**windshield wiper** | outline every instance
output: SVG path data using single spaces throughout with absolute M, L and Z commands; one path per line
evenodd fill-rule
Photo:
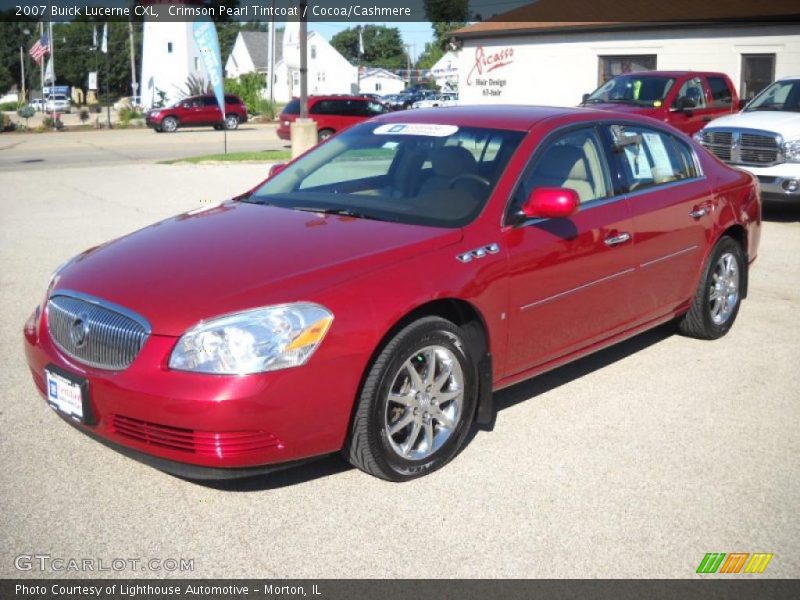
M 296 206 L 287 206 L 286 208 L 293 210 L 317 213 L 328 214 L 358 218 L 380 221 L 391 221 L 391 219 L 384 218 L 345 208 L 332 208 Z

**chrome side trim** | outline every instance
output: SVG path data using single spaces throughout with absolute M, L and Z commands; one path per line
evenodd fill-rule
M 525 311 L 535 307 L 552 301 L 599 284 L 608 281 L 612 280 L 630 273 L 634 272 L 635 268 L 630 268 L 614 274 L 595 280 L 586 283 L 579 286 L 537 301 L 521 306 L 519 310 Z
M 661 262 L 696 250 L 699 246 L 695 245 L 672 253 L 649 261 L 644 262 L 640 264 L 640 268 L 644 268 Z
M 468 263 L 475 259 L 480 259 L 485 257 L 489 254 L 495 254 L 499 253 L 500 249 L 499 245 L 496 243 L 491 243 L 489 244 L 467 252 L 457 255 L 456 258 L 463 263 Z

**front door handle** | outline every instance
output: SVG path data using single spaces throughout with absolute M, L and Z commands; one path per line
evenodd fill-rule
M 627 242 L 631 239 L 631 235 L 627 232 L 623 232 L 616 235 L 607 238 L 604 243 L 609 247 L 613 247 Z
M 708 214 L 709 210 L 707 207 L 703 206 L 691 211 L 688 215 L 694 219 L 698 219 Z

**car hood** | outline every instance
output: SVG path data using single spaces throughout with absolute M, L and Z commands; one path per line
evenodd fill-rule
M 745 128 L 765 130 L 777 133 L 788 139 L 800 137 L 800 113 L 787 111 L 752 111 L 743 112 L 713 120 L 709 128 Z
M 202 319 L 255 307 L 301 300 L 313 300 L 320 291 L 405 259 L 455 243 L 463 237 L 461 230 L 409 225 L 292 210 L 232 201 L 204 210 L 194 211 L 168 219 L 78 255 L 57 277 L 55 290 L 71 290 L 103 299 L 134 311 L 149 320 L 154 334 L 177 336 Z
M 593 109 L 613 111 L 613 112 L 643 115 L 650 116 L 656 113 L 658 109 L 654 107 L 644 106 L 638 106 L 629 104 L 615 103 L 592 103 L 583 106 Z

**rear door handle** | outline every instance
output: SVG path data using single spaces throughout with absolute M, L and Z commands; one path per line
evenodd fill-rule
M 627 232 L 623 232 L 621 233 L 607 238 L 604 242 L 607 246 L 612 247 L 622 244 L 629 241 L 631 239 L 631 235 Z

